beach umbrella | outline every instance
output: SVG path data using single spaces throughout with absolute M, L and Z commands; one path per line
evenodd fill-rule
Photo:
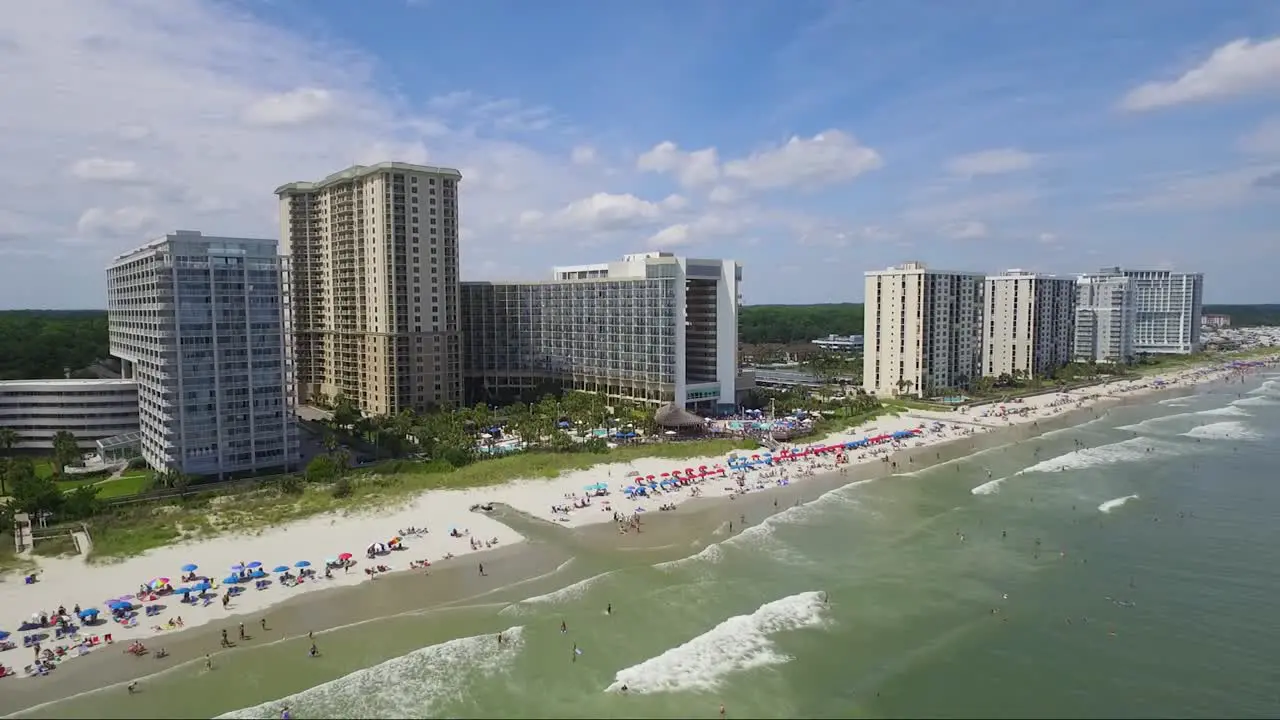
M 188 564 L 184 565 L 180 568 L 183 572 L 193 572 L 198 569 L 198 565 L 192 563 Z
M 324 562 L 328 565 L 338 564 L 338 560 L 335 556 L 330 558 L 326 558 Z
M 81 619 L 96 618 L 101 612 L 95 608 L 86 608 L 80 611 L 78 615 Z
M 252 569 L 256 569 L 262 567 L 263 563 L 259 561 L 253 561 L 248 564 L 246 568 Z
M 305 568 L 310 567 L 311 563 L 308 561 L 303 560 L 295 563 L 293 567 L 300 568 Z
M 228 577 L 224 578 L 223 582 L 230 584 L 238 583 L 240 579 L 238 575 L 229 575 Z
M 7 639 L 11 634 L 10 632 L 6 631 L 0 630 L 0 641 Z
M 241 564 L 235 564 L 230 567 L 230 571 L 238 572 L 244 570 L 245 566 Z
M 211 583 L 207 581 L 202 581 L 193 586 L 192 586 L 194 591 L 201 592 L 211 589 Z
M 159 577 L 154 579 L 150 582 L 150 586 L 154 589 L 163 587 L 170 584 L 171 581 L 170 578 L 164 577 Z
M 185 595 L 187 595 L 196 591 L 191 587 L 181 587 L 177 589 L 176 588 L 175 593 Z
M 290 568 L 287 566 L 281 565 L 275 567 L 271 572 L 278 573 L 282 573 L 287 572 Z
M 250 576 L 251 578 L 256 579 L 261 579 L 266 577 L 267 573 L 260 568 L 256 568 Z
M 352 554 L 345 552 L 338 555 L 338 559 L 342 561 L 348 560 L 352 558 Z

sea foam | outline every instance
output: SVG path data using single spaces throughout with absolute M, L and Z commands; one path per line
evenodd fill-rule
M 434 708 L 445 701 L 459 697 L 476 681 L 491 678 L 499 674 L 515 660 L 523 644 L 522 628 L 517 626 L 503 631 L 505 643 L 496 643 L 494 635 L 473 636 L 426 647 L 281 699 L 223 714 L 218 718 L 274 718 L 279 716 L 281 706 L 288 704 L 295 717 L 344 717 L 379 718 L 426 717 L 436 714 Z
M 1073 451 L 1038 463 L 1022 470 L 1014 475 L 1021 475 L 1042 472 L 1054 472 L 1077 470 L 1179 454 L 1180 450 L 1174 445 L 1144 437 L 1140 437 L 1100 446 Z
M 1186 437 L 1201 439 L 1222 440 L 1255 440 L 1260 437 L 1257 433 L 1248 428 L 1243 422 L 1228 421 L 1209 424 L 1197 427 L 1183 434 Z
M 1270 397 L 1258 395 L 1239 399 L 1232 402 L 1232 406 L 1243 407 L 1252 407 L 1273 406 L 1280 405 L 1280 402 Z
M 971 489 L 972 495 L 988 495 L 997 493 L 1001 485 L 1009 478 L 999 478 L 984 483 Z
M 616 673 L 614 682 L 606 688 L 606 692 L 617 692 L 625 685 L 630 693 L 674 692 L 715 689 L 729 674 L 755 668 L 783 664 L 791 659 L 778 651 L 771 638 L 776 633 L 820 626 L 824 621 L 823 593 L 817 592 L 804 592 L 763 605 L 751 614 L 731 617 L 708 631 L 675 648 Z
M 553 591 L 541 595 L 530 597 L 508 606 L 499 611 L 499 615 L 518 615 L 530 609 L 528 606 L 555 604 L 574 601 L 586 595 L 590 588 L 617 571 L 609 571 L 589 577 Z
M 1139 494 L 1130 495 L 1108 500 L 1098 506 L 1098 510 L 1103 513 L 1109 513 L 1113 510 L 1121 507 L 1131 501 L 1139 499 Z

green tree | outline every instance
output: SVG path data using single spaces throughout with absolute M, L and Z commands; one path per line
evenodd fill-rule
M 332 454 L 327 453 L 318 455 L 309 462 L 305 471 L 305 477 L 308 482 L 319 483 L 331 482 L 341 476 L 342 470 Z
M 11 428 L 4 427 L 0 427 L 0 450 L 7 456 L 19 441 L 19 437 L 16 431 Z M 0 459 L 0 496 L 7 496 L 7 491 L 6 483 L 10 458 L 4 457 Z
M 64 496 L 52 478 L 39 478 L 29 460 L 19 459 L 10 464 L 9 485 L 14 504 L 21 510 L 34 515 L 43 511 L 56 512 L 60 509 L 64 501 Z
M 347 430 L 354 430 L 357 424 L 363 417 L 361 411 L 351 399 L 344 394 L 340 393 L 333 399 L 332 421 L 337 427 Z
M 81 452 L 74 434 L 66 430 L 60 430 L 54 434 L 52 445 L 55 464 L 55 473 L 61 475 L 65 466 L 80 465 Z

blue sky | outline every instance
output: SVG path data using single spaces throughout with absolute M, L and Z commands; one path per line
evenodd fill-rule
M 500 2 L 273 0 L 49 0 L 12 8 L 0 33 L 0 66 L 14 71 L 0 89 L 0 150 L 8 160 L 0 174 L 0 307 L 102 307 L 104 266 L 111 257 L 176 227 L 226 235 L 277 236 L 273 188 L 287 181 L 318 178 L 352 163 L 401 159 L 462 169 L 463 279 L 543 278 L 552 264 L 602 261 L 645 248 L 740 260 L 746 302 L 860 302 L 862 272 L 915 258 L 937 267 L 993 271 L 1016 267 L 1068 274 L 1114 264 L 1204 271 L 1210 302 L 1280 302 L 1273 279 L 1280 255 L 1280 4 L 1272 1 L 1078 3 L 1010 0 L 855 2 Z

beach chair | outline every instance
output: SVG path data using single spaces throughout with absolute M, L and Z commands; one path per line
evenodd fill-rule
M 103 638 L 104 642 L 107 644 L 113 643 L 113 638 L 112 634 L 105 634 Z M 96 637 L 95 640 L 96 642 Z
M 98 635 L 94 635 L 90 637 L 89 642 L 90 646 L 96 646 L 100 643 L 100 639 Z

